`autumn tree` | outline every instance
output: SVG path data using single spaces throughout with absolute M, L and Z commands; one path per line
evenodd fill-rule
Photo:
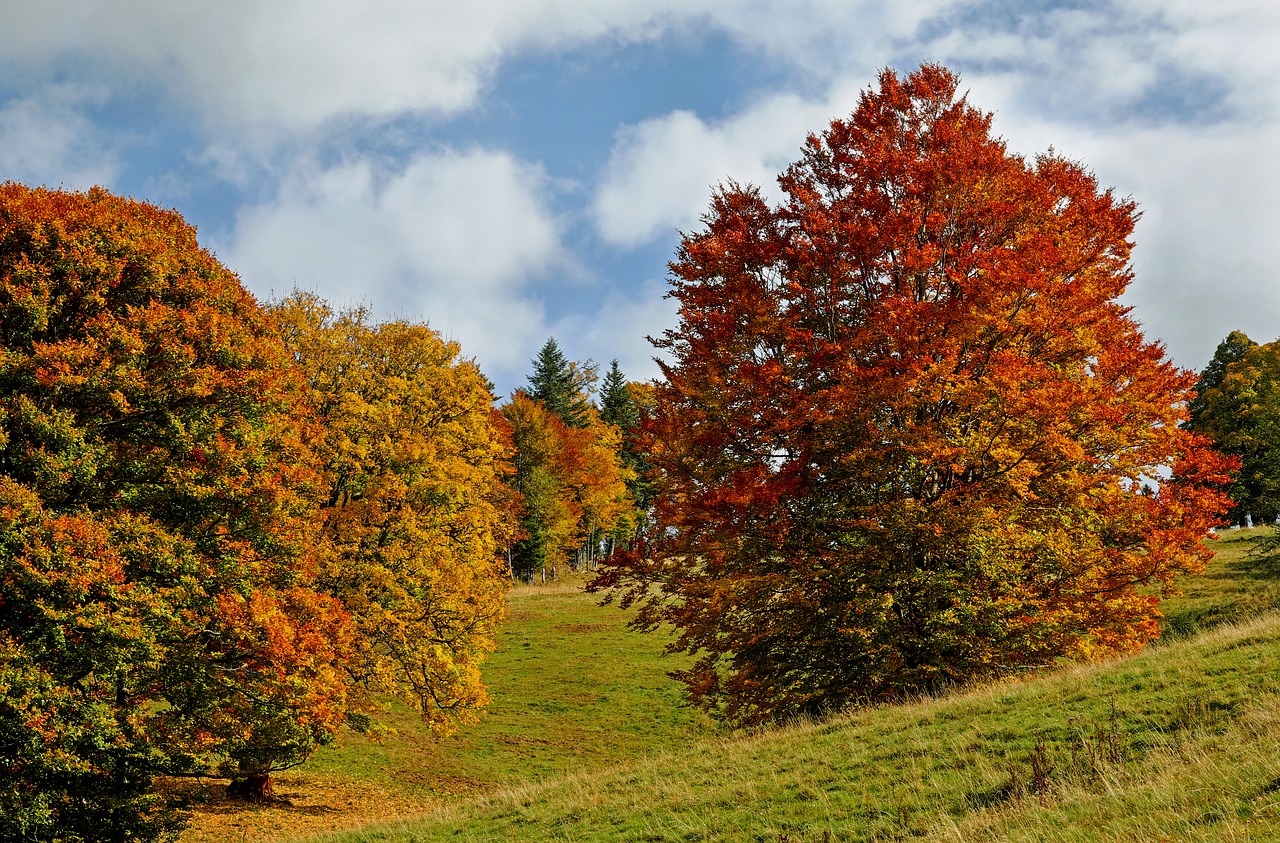
M 644 429 L 654 471 L 656 528 L 645 545 L 608 565 L 594 586 L 641 608 L 635 622 L 644 629 L 670 622 L 680 633 L 672 649 L 699 654 L 694 666 L 677 673 L 695 702 L 741 724 L 914 693 L 1071 658 L 1135 651 L 1158 633 L 1159 595 L 1180 574 L 1202 570 L 1209 553 L 1200 542 L 1226 504 L 1214 487 L 1228 465 L 1181 425 L 1195 377 L 1172 366 L 1117 301 L 1131 278 L 1129 259 L 1136 206 L 1101 189 L 1084 167 L 1050 153 L 1025 161 L 991 134 L 991 117 L 969 105 L 949 70 L 927 64 L 905 78 L 886 70 L 849 117 L 808 138 L 801 158 L 779 177 L 784 200 L 773 206 L 755 188 L 729 184 L 716 191 L 702 229 L 685 237 L 670 271 L 681 322 L 656 343 L 669 358 Z
M 1233 331 L 1219 346 L 1197 383 L 1196 394 L 1191 403 L 1189 428 L 1212 439 L 1219 450 L 1239 459 L 1240 467 L 1228 488 L 1233 504 L 1229 514 L 1235 523 L 1274 522 L 1280 510 L 1280 340 L 1259 346 L 1241 332 Z
M 0 186 L 0 648 L 0 839 L 154 839 L 175 825 L 151 787 L 156 775 L 259 775 L 301 761 L 342 724 L 347 684 L 338 666 L 350 644 L 351 630 L 342 605 L 319 589 L 312 499 L 318 480 L 301 403 L 304 386 L 269 320 L 235 277 L 197 244 L 194 230 L 175 213 L 92 189 L 85 194 L 33 189 L 10 183 Z
M 513 484 L 523 499 L 522 537 L 515 543 L 512 553 L 513 574 L 520 577 L 531 577 L 564 562 L 595 562 L 593 549 L 602 536 L 628 534 L 634 527 L 635 509 L 626 484 L 634 477 L 619 457 L 620 435 L 615 427 L 601 422 L 594 408 L 588 408 L 585 426 L 572 428 L 541 403 L 519 390 L 501 410 L 510 430 L 515 451 Z
M 322 459 L 323 483 L 318 501 L 326 556 L 318 579 L 326 591 L 342 601 L 352 619 L 355 634 L 352 651 L 343 667 L 365 692 L 397 696 L 414 706 L 434 729 L 447 732 L 461 722 L 471 722 L 488 699 L 479 668 L 494 646 L 494 633 L 504 613 L 507 582 L 502 554 L 515 529 L 504 493 L 508 454 L 491 414 L 492 395 L 477 366 L 426 326 L 400 321 L 371 324 L 363 309 L 336 313 L 313 295 L 298 293 L 272 306 L 271 312 L 310 385 L 309 400 L 321 432 L 313 447 Z

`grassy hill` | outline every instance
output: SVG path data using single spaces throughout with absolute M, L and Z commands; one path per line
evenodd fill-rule
M 279 789 L 296 804 L 249 810 L 210 803 L 190 839 L 259 839 L 317 828 L 350 828 L 371 817 L 431 815 L 319 838 L 326 841 L 637 840 L 1169 840 L 1280 840 L 1280 616 L 1266 612 L 1280 600 L 1280 562 L 1247 556 L 1249 534 L 1229 533 L 1208 576 L 1187 582 L 1187 596 L 1168 605 L 1169 640 L 1130 660 L 1068 669 L 1036 680 L 991 686 L 942 699 L 862 710 L 830 721 L 731 737 L 679 704 L 679 688 L 662 676 L 671 665 L 657 657 L 662 640 L 626 632 L 618 610 L 598 607 L 574 589 L 521 589 L 512 595 L 513 617 L 490 669 L 495 706 L 480 728 L 434 742 L 403 717 L 401 734 L 376 745 L 356 741 L 321 754 Z M 353 793 L 381 793 L 371 806 L 324 790 L 335 783 Z

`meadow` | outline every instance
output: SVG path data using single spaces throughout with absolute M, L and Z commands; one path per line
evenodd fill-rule
M 494 700 L 480 725 L 443 739 L 423 732 L 409 711 L 392 711 L 393 732 L 375 741 L 352 738 L 278 778 L 276 804 L 251 807 L 221 799 L 212 785 L 197 797 L 197 816 L 184 841 L 312 838 L 313 843 L 518 840 L 686 840 L 1223 841 L 1280 839 L 1280 614 L 1280 559 L 1248 554 L 1257 531 L 1230 531 L 1217 542 L 1219 553 L 1206 575 L 1184 582 L 1185 595 L 1166 604 L 1166 639 L 1134 658 L 1082 666 L 897 705 L 852 710 L 831 719 L 753 733 L 731 734 L 681 703 L 680 687 L 664 675 L 681 662 L 661 655 L 664 638 L 625 630 L 626 613 L 597 605 L 575 582 L 512 590 L 511 615 L 486 674 Z

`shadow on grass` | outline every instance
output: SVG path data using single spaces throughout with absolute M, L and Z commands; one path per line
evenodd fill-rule
M 1241 622 L 1270 610 L 1280 608 L 1280 548 L 1263 549 L 1263 543 L 1269 539 L 1274 541 L 1276 533 L 1267 527 L 1225 533 L 1216 541 L 1218 556 L 1202 576 L 1184 579 L 1181 585 L 1185 595 L 1165 602 L 1161 639 L 1167 641 L 1182 639 L 1225 624 Z

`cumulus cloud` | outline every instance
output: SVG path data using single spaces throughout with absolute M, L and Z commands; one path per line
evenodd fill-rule
M 76 189 L 111 183 L 117 173 L 118 163 L 95 127 L 84 113 L 88 92 L 78 91 L 66 85 L 49 85 L 26 97 L 12 100 L 0 106 L 0 179 Z
M 447 337 L 459 339 L 466 354 L 478 356 L 485 367 L 523 366 L 525 349 L 536 337 L 545 336 L 543 307 L 529 289 L 530 281 L 567 262 L 557 223 L 546 204 L 546 180 L 541 171 L 499 151 L 471 150 L 419 156 L 395 171 L 365 158 L 329 167 L 300 166 L 272 201 L 242 209 L 219 254 L 258 294 L 279 296 L 296 288 L 314 291 L 338 307 L 367 303 L 377 315 L 424 320 Z
M 835 116 L 847 114 L 856 102 L 856 88 L 845 87 L 816 102 L 790 94 L 774 95 L 726 120 L 710 123 L 687 111 L 676 111 L 621 130 L 593 200 L 592 211 L 601 237 L 615 245 L 634 246 L 678 229 L 691 230 L 707 206 L 712 187 L 728 180 L 758 185 L 770 198 L 779 198 L 775 180 L 781 169 L 797 158 L 807 133 L 823 128 Z

